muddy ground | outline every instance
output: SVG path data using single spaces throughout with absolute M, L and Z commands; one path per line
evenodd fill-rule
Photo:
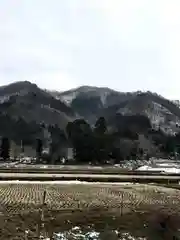
M 122 235 L 126 239 L 130 239 L 122 234 L 131 234 L 134 238 L 149 239 L 156 240 L 163 239 L 167 240 L 176 239 L 180 239 L 179 233 L 180 225 L 180 211 L 179 190 L 168 189 L 164 187 L 160 187 L 144 185 L 110 185 L 102 184 L 98 185 L 88 184 L 79 184 L 65 185 L 59 184 L 55 185 L 33 184 L 0 184 L 0 206 L 1 210 L 0 219 L 0 239 L 5 240 L 26 239 L 40 239 L 40 235 L 54 239 L 94 239 L 92 238 L 77 238 L 72 230 L 78 227 L 81 234 L 93 231 L 100 232 L 99 239 L 120 239 Z M 55 233 L 64 233 L 71 232 L 67 238 L 55 238 Z M 45 203 L 43 206 L 43 194 L 46 190 L 46 196 Z
M 69 232 L 78 227 L 81 229 L 81 233 L 85 233 L 93 231 L 100 233 L 100 237 L 97 239 L 107 239 L 116 240 L 125 233 L 128 233 L 136 239 L 140 238 L 145 239 L 158 240 L 162 239 L 167 240 L 179 239 L 179 228 L 180 216 L 176 214 L 166 213 L 162 213 L 150 210 L 135 212 L 131 212 L 121 215 L 119 214 L 117 209 L 111 212 L 103 209 L 94 210 L 88 211 L 60 212 L 60 211 L 45 212 L 44 227 L 39 215 L 37 212 L 26 214 L 20 214 L 8 216 L 4 216 L 0 218 L 0 239 L 6 240 L 25 239 L 23 240 L 32 239 L 30 240 L 40 239 L 40 236 L 44 236 L 43 240 L 48 237 L 51 239 L 55 239 L 55 233 L 62 233 Z M 69 239 L 82 239 L 80 238 L 74 238 L 69 234 Z M 163 225 L 167 225 L 164 229 Z

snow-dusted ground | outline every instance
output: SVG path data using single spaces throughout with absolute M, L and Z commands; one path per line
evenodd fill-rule
M 95 231 L 91 231 L 84 233 L 82 233 L 82 231 L 75 233 L 74 233 L 70 231 L 65 231 L 67 232 L 62 232 L 56 233 L 54 234 L 53 239 L 58 240 L 78 239 L 87 240 L 100 240 L 100 233 Z M 118 234 L 120 233 L 116 230 L 112 231 L 112 236 L 113 234 L 117 236 L 120 235 L 118 239 L 121 240 L 145 240 L 148 238 L 140 237 L 136 238 L 131 235 L 130 233 L 126 233 Z M 49 240 L 51 239 L 46 237 L 40 236 L 40 239 L 45 240 Z
M 165 159 L 158 159 L 160 160 L 156 160 L 150 161 L 151 162 L 144 164 L 146 165 L 141 166 L 138 168 L 136 169 L 139 171 L 154 171 L 168 173 L 174 173 L 179 174 L 180 172 L 180 162 L 179 160 L 175 161 L 170 159 L 163 160 Z
M 106 166 L 97 166 L 85 165 L 81 166 L 77 165 L 50 165 L 38 164 L 40 165 L 22 163 L 20 162 L 0 163 L 0 167 L 24 169 L 28 168 L 37 169 L 42 169 L 49 170 L 47 169 L 66 170 L 95 170 L 100 170 L 107 169 L 111 170 L 116 169 L 122 170 L 122 169 L 126 170 L 149 171 L 153 171 L 169 173 L 180 173 L 180 160 L 164 159 L 151 159 L 149 160 L 125 160 L 119 164 L 112 165 Z
M 94 230 L 88 231 L 86 232 L 82 231 L 80 227 L 76 226 L 71 229 L 71 230 L 63 232 L 57 233 L 55 233 L 53 237 L 54 237 L 55 240 L 63 240 L 74 239 L 91 240 L 98 240 L 102 239 L 101 236 L 102 233 L 98 232 Z M 122 233 L 121 233 L 117 230 L 112 230 L 111 232 L 111 236 L 113 239 L 126 240 L 145 240 L 148 238 L 140 237 L 136 238 L 131 235 L 131 234 L 126 232 Z M 49 240 L 51 239 L 45 238 L 43 239 L 45 240 Z
M 132 183 L 130 182 L 116 182 L 118 183 L 114 182 L 113 183 L 109 182 L 94 182 L 78 181 L 79 180 L 72 181 L 74 180 L 66 181 L 42 181 L 44 182 L 40 181 L 30 181 L 12 180 L 8 180 L 6 181 L 0 181 L 0 184 L 20 184 L 20 185 L 24 184 L 28 184 L 33 185 L 33 184 L 56 185 L 56 184 L 63 185 L 77 184 L 92 185 L 132 185 Z M 137 182 L 136 185 L 138 184 Z M 133 185 L 135 185 L 134 183 Z

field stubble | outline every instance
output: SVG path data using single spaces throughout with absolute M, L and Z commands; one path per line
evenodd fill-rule
M 15 239 L 13 236 L 20 236 L 16 239 L 25 239 L 23 235 L 27 228 L 33 233 L 37 232 L 37 227 L 40 223 L 41 219 L 40 218 L 43 200 L 43 195 L 45 191 L 46 193 L 45 205 L 43 206 L 44 222 L 47 232 L 52 232 L 52 229 L 56 229 L 62 227 L 69 226 L 70 222 L 75 224 L 86 225 L 90 223 L 95 224 L 97 219 L 100 225 L 100 221 L 98 217 L 103 215 L 103 219 L 110 215 L 120 220 L 115 222 L 118 225 L 122 218 L 129 217 L 132 221 L 132 216 L 139 214 L 146 214 L 158 212 L 163 214 L 180 215 L 180 199 L 179 190 L 162 187 L 158 187 L 149 185 L 132 184 L 128 185 L 111 185 L 101 184 L 97 185 L 91 184 L 70 184 L 66 185 L 60 184 L 14 184 L 0 184 L 0 235 L 4 237 L 1 239 Z M 71 221 L 66 223 L 67 219 L 71 219 Z M 27 239 L 36 239 L 35 237 Z

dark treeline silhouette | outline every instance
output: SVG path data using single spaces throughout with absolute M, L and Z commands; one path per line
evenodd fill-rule
M 69 123 L 66 128 L 69 141 L 70 141 L 73 147 L 75 160 L 80 163 L 86 163 L 88 162 L 102 164 L 106 163 L 111 160 L 114 163 L 119 163 L 121 160 L 130 159 L 134 160 L 139 159 L 149 159 L 149 157 L 159 157 L 157 156 L 166 157 L 174 157 L 180 155 L 180 133 L 173 136 L 169 136 L 159 129 L 157 130 L 152 130 L 150 122 L 147 117 L 139 115 L 133 116 L 123 116 L 119 114 L 113 121 L 113 125 L 117 127 L 110 128 L 104 117 L 100 117 L 92 128 L 84 119 L 79 119 Z M 149 142 L 149 146 L 144 147 L 144 140 L 141 140 L 140 135 L 143 135 L 147 142 Z
M 36 156 L 39 161 L 42 156 L 42 154 L 43 144 L 41 139 L 37 139 L 36 148 Z
M 120 161 L 123 157 L 121 155 L 121 150 L 119 146 L 116 146 L 116 141 L 119 136 L 118 132 L 112 132 L 108 130 L 106 121 L 104 117 L 100 117 L 92 128 L 84 119 L 75 120 L 74 122 L 70 122 L 67 126 L 67 132 L 69 140 L 72 144 L 74 152 L 74 157 L 77 162 L 83 163 L 87 163 L 87 162 L 103 164 L 110 160 L 114 160 L 116 162 Z
M 9 159 L 9 155 L 10 147 L 9 139 L 5 137 L 3 137 L 1 143 L 0 153 L 0 157 L 5 160 Z
M 60 159 L 65 156 L 63 149 L 70 147 L 73 149 L 73 157 L 76 163 L 81 164 L 85 163 L 100 164 L 104 164 L 108 162 L 114 163 L 118 163 L 122 160 L 126 160 L 130 159 L 134 160 L 139 159 L 147 159 L 150 157 L 178 157 L 180 154 L 180 133 L 171 136 L 164 133 L 160 128 L 157 130 L 152 129 L 149 119 L 147 117 L 139 115 L 133 116 L 124 116 L 118 113 L 115 117 L 107 120 L 103 117 L 99 117 L 93 126 L 91 125 L 83 119 L 77 119 L 74 121 L 68 123 L 65 131 L 61 129 L 56 125 L 52 126 L 45 126 L 43 123 L 41 126 L 31 123 L 27 131 L 26 123 L 20 117 L 17 121 L 16 127 L 20 135 L 18 141 L 15 137 L 17 144 L 21 145 L 21 151 L 24 152 L 24 146 L 29 144 L 35 149 L 36 153 L 37 163 L 43 161 L 50 164 L 60 163 Z M 12 138 L 2 137 L 1 139 L 0 154 L 1 159 L 7 160 L 10 155 L 11 143 Z M 50 135 L 49 148 L 49 153 L 44 155 L 43 150 L 44 145 L 47 139 L 44 139 L 42 134 L 40 134 L 35 138 L 32 136 L 37 136 L 36 131 L 41 132 L 46 128 Z M 4 127 L 7 127 L 4 122 Z

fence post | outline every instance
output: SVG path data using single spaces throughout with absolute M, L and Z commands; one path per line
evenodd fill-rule
M 44 211 L 46 196 L 46 192 L 47 194 L 46 190 L 44 190 L 43 195 L 42 203 L 40 211 L 40 221 L 37 227 L 37 230 L 38 234 L 37 232 L 38 238 L 38 239 L 42 239 L 40 237 L 42 229 L 43 231 L 44 229 Z
M 44 211 L 46 196 L 46 189 L 43 193 L 43 201 L 42 205 L 41 218 L 41 227 L 44 228 Z
M 124 195 L 123 191 L 121 195 L 121 199 L 120 212 L 121 217 L 123 215 L 123 211 L 124 199 Z

